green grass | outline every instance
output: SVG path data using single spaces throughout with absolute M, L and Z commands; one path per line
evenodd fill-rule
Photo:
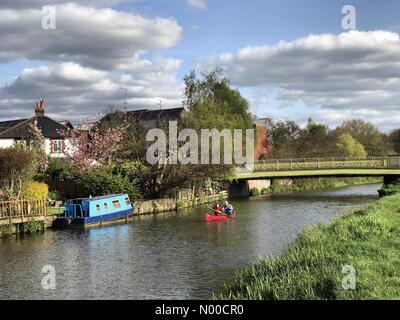
M 53 215 L 59 214 L 63 212 L 63 208 L 48 207 L 47 210 L 48 210 L 48 214 Z
M 317 227 L 304 230 L 294 242 L 288 247 L 286 251 L 276 258 L 262 258 L 256 263 L 238 272 L 234 281 L 226 286 L 224 292 L 214 295 L 213 299 L 245 299 L 256 300 L 261 299 L 274 300 L 287 299 L 291 300 L 304 299 L 318 300 L 353 299 L 400 299 L 400 193 L 381 199 L 351 214 L 335 220 L 328 226 L 321 225 Z M 354 266 L 357 273 L 355 290 L 345 290 L 342 286 L 343 275 L 342 268 L 346 265 Z

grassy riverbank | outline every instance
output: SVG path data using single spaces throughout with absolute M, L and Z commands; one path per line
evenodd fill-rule
M 236 278 L 232 283 L 226 286 L 225 292 L 214 296 L 215 299 L 347 299 L 400 299 L 400 193 L 381 199 L 344 217 L 335 220 L 328 226 L 321 225 L 317 227 L 304 230 L 281 256 L 274 258 L 260 258 L 260 261 L 237 273 Z M 343 278 L 347 275 L 342 273 L 343 267 L 348 265 L 354 267 L 356 271 L 356 290 L 345 290 L 342 286 Z
M 317 190 L 333 188 L 337 188 L 349 186 L 360 185 L 366 184 L 379 183 L 383 182 L 382 178 L 370 177 L 358 177 L 356 178 L 342 178 L 310 179 L 303 179 L 295 180 L 293 184 L 289 185 L 273 184 L 270 187 L 263 190 L 258 190 L 258 194 L 272 194 L 290 192 L 296 192 Z M 252 190 L 253 195 L 257 195 L 257 190 Z

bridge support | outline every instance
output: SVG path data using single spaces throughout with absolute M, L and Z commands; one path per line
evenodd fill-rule
M 249 185 L 247 180 L 241 180 L 237 181 L 234 181 L 230 184 L 229 189 L 229 197 L 232 198 L 248 198 L 250 195 Z
M 395 175 L 386 175 L 388 176 L 384 176 L 384 184 L 385 186 L 393 183 L 400 180 L 400 177 Z
M 386 187 L 391 184 L 395 182 L 400 181 L 400 176 L 390 175 L 386 175 L 388 176 L 384 176 L 384 182 L 383 187 L 379 190 L 378 191 L 380 197 L 383 197 L 391 195 L 397 192 L 398 191 L 389 191 Z

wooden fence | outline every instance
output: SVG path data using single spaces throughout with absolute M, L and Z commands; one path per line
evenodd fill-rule
M 17 201 L 6 201 L 0 202 L 0 219 L 10 218 L 9 219 L 15 218 L 34 217 L 47 217 L 47 200 L 19 200 Z

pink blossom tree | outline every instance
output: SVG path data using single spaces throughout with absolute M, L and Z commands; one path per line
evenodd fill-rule
M 73 165 L 77 173 L 82 176 L 91 168 L 95 166 L 100 166 L 106 164 L 111 161 L 112 157 L 118 149 L 126 127 L 124 126 L 120 126 L 113 128 L 110 127 L 102 130 L 98 126 L 91 127 L 89 123 L 85 123 L 83 126 L 87 130 L 73 129 L 58 132 L 64 137 L 66 144 L 65 152 L 67 159 L 69 159 Z

